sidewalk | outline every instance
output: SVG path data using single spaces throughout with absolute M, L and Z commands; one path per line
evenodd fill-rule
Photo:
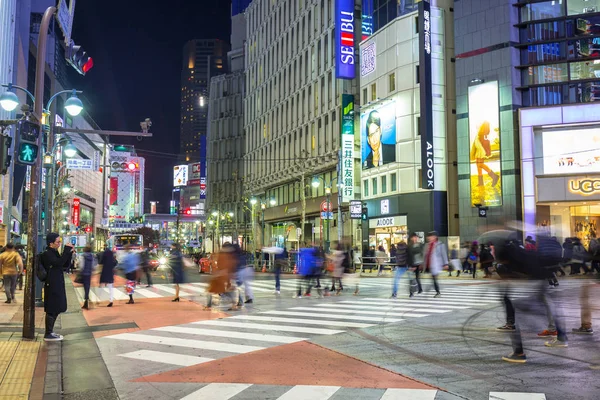
M 36 332 L 34 341 L 22 340 L 23 308 L 23 290 L 16 290 L 17 303 L 7 304 L 3 303 L 4 295 L 0 304 L 0 400 L 43 399 L 43 386 L 47 355 L 47 348 L 42 340 L 44 317 L 43 310 L 37 308 L 35 322 Z

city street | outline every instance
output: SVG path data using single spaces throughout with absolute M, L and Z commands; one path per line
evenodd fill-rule
M 505 323 L 505 313 L 499 301 L 500 281 L 465 278 L 444 278 L 442 286 L 442 297 L 435 299 L 427 281 L 424 293 L 410 300 L 406 294 L 390 300 L 391 278 L 361 278 L 359 296 L 352 296 L 352 288 L 346 288 L 341 296 L 318 298 L 314 288 L 311 298 L 292 299 L 297 283 L 292 275 L 282 281 L 282 295 L 273 295 L 273 282 L 269 276 L 261 276 L 252 284 L 256 300 L 239 311 L 226 311 L 230 304 L 226 301 L 209 311 L 203 311 L 205 281 L 210 277 L 202 275 L 197 282 L 182 285 L 182 303 L 172 303 L 173 284 L 164 283 L 137 290 L 135 305 L 125 305 L 124 294 L 112 308 L 106 308 L 105 292 L 97 292 L 98 305 L 83 314 L 88 325 L 102 327 L 92 334 L 120 399 L 347 399 L 592 399 L 600 388 L 591 365 L 600 361 L 597 337 L 585 335 L 569 335 L 569 349 L 544 347 L 545 338 L 538 338 L 536 334 L 546 328 L 543 309 L 532 308 L 525 316 L 517 315 L 517 323 L 521 328 L 528 360 L 525 365 L 504 363 L 500 357 L 511 353 L 510 334 L 494 330 Z M 579 326 L 579 279 L 563 279 L 560 286 L 551 290 L 569 329 Z M 512 297 L 533 304 L 539 286 L 517 281 L 511 288 Z M 596 300 L 592 307 L 597 310 L 600 306 Z M 409 291 L 403 284 L 401 293 Z

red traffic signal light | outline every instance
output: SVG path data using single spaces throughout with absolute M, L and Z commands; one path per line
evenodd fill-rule
M 190 208 L 189 208 L 185 210 L 185 214 L 187 215 L 191 215 L 192 213 L 192 212 Z
M 87 233 L 90 233 L 92 230 L 93 229 L 89 226 L 88 225 L 85 229 L 86 234 Z
M 134 171 L 138 168 L 137 167 L 136 163 L 132 162 L 129 162 L 127 165 L 127 169 L 130 171 Z
M 74 68 L 78 72 L 84 76 L 94 65 L 92 57 L 90 57 L 82 47 L 71 42 L 67 54 L 67 60 Z

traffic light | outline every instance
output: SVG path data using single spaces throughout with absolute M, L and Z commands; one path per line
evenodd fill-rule
M 12 157 L 10 152 L 10 148 L 12 144 L 12 139 L 9 135 L 2 134 L 0 137 L 0 175 L 5 175 L 8 171 Z
M 192 212 L 190 208 L 188 208 L 184 211 L 185 215 L 192 215 Z
M 25 120 L 20 120 L 17 125 L 17 136 L 18 144 L 16 147 L 17 156 L 16 161 L 21 164 L 30 165 L 35 164 L 39 151 L 37 141 L 40 131 L 40 126 L 33 122 Z
M 361 212 L 361 220 L 364 221 L 368 220 L 368 208 L 365 206 L 363 206 Z
M 67 60 L 74 68 L 78 72 L 84 76 L 93 66 L 93 60 L 85 51 L 82 47 L 71 42 L 68 51 L 67 56 Z
M 136 171 L 138 168 L 137 164 L 133 162 L 129 162 L 128 164 L 127 162 L 127 170 L 131 172 Z

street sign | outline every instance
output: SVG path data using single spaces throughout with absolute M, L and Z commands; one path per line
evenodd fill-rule
M 101 165 L 100 158 L 100 152 L 98 151 L 94 151 L 93 158 L 93 168 L 96 172 L 97 171 L 99 170 Z
M 71 244 L 75 246 L 77 243 L 77 236 L 71 236 L 70 239 Z
M 68 47 L 71 41 L 71 36 L 75 6 L 76 0 L 60 0 L 58 5 L 58 9 L 56 17 L 59 25 L 65 37 L 65 43 Z
M 321 219 L 326 219 L 331 220 L 335 219 L 333 217 L 333 212 L 323 212 L 322 210 L 321 215 Z
M 482 218 L 487 218 L 487 208 L 479 208 L 479 217 Z
M 94 170 L 94 160 L 86 159 L 67 159 L 66 162 L 66 169 L 81 170 Z
M 359 200 L 354 200 L 350 201 L 350 218 L 353 219 L 361 219 L 362 211 L 362 202 Z
M 78 198 L 74 198 L 73 201 L 72 222 L 76 227 L 79 226 L 80 222 L 80 199 Z
M 331 212 L 332 210 L 331 206 L 331 202 L 328 204 L 327 200 L 325 200 L 321 203 L 320 208 L 321 212 L 323 213 L 328 211 Z

